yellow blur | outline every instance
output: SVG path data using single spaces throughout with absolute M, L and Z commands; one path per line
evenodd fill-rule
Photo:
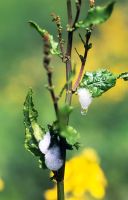
M 5 186 L 4 182 L 2 178 L 0 178 L 0 192 L 2 192 L 3 191 Z

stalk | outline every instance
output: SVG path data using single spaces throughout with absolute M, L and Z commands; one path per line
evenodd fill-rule
M 64 200 L 64 181 L 63 180 L 61 181 L 57 181 L 57 200 Z
M 72 49 L 73 35 L 73 31 L 68 31 L 67 49 L 66 54 L 67 59 L 66 62 L 66 81 L 68 84 L 67 83 L 66 93 L 66 97 L 65 101 L 69 106 L 71 103 L 72 94 L 70 93 L 72 89 L 72 82 L 69 83 L 70 74 L 72 71 L 71 55 Z M 72 30 L 72 9 L 71 0 L 67 0 L 67 7 L 68 21 L 68 25 Z M 67 118 L 67 122 L 68 124 L 68 120 Z
M 73 22 L 72 15 L 72 7 L 71 0 L 67 0 L 67 8 L 68 22 L 68 26 L 69 26 L 71 30 L 68 31 L 67 45 L 66 56 L 65 54 L 66 62 L 66 83 L 67 81 L 66 90 L 66 94 L 65 103 L 69 105 L 71 105 L 72 95 L 72 82 L 69 82 L 70 76 L 72 72 L 72 67 L 71 58 L 72 50 L 73 38 L 73 34 L 76 29 L 75 25 L 79 18 L 80 11 L 81 5 L 81 0 L 78 0 L 76 3 L 76 14 L 75 19 Z M 63 200 L 65 199 L 64 194 L 64 179 L 65 169 L 66 155 L 66 151 L 65 142 L 62 141 L 63 145 L 64 163 L 63 167 L 58 171 L 57 178 L 57 200 Z M 69 122 L 69 116 L 67 116 L 67 126 Z

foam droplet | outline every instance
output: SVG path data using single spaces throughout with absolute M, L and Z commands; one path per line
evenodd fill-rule
M 81 115 L 82 115 L 86 116 L 88 111 L 88 109 L 81 109 Z

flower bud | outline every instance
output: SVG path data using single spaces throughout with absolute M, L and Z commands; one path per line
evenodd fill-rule
M 49 132 L 48 132 L 44 135 L 43 139 L 39 142 L 39 147 L 40 151 L 44 154 L 46 154 L 46 152 L 47 152 L 50 145 L 51 140 L 51 136 Z

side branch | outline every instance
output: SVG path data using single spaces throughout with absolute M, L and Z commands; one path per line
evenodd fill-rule
M 78 87 L 83 74 L 87 58 L 89 49 L 91 48 L 91 44 L 89 44 L 89 42 L 91 35 L 92 30 L 91 27 L 88 31 L 87 29 L 86 37 L 86 41 L 84 41 L 82 37 L 80 36 L 82 35 L 79 35 L 81 40 L 84 45 L 85 51 L 84 52 L 84 56 L 79 55 L 81 62 L 81 67 L 77 78 L 73 86 L 72 91 L 73 92 L 75 92 L 77 88 Z
M 75 18 L 73 25 L 73 29 L 75 29 L 73 31 L 77 30 L 76 29 L 75 25 L 77 22 L 78 21 L 81 9 L 81 6 L 82 0 L 77 0 L 76 3 L 76 10 L 77 10 Z

